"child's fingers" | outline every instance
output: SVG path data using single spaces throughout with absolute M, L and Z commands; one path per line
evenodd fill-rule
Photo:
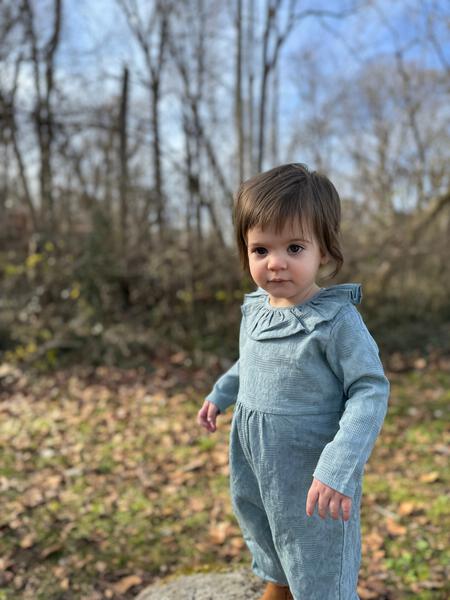
M 202 426 L 208 429 L 207 412 L 208 414 L 208 403 L 205 403 L 202 407 L 198 412 L 197 417 L 197 423 Z
M 344 496 L 340 494 L 334 494 L 330 500 L 329 507 L 330 516 L 336 520 L 340 518 L 340 510 L 342 510 L 342 517 L 344 521 L 349 520 L 350 516 L 352 499 Z
M 333 496 L 330 501 L 329 505 L 329 509 L 330 515 L 333 519 L 337 520 L 339 517 L 339 511 L 341 506 L 341 502 L 339 497 L 337 496 Z
M 342 512 L 343 521 L 348 521 L 350 517 L 352 502 L 351 498 L 343 495 L 315 479 L 314 479 L 308 492 L 306 506 L 306 512 L 308 516 L 312 516 L 314 512 L 316 502 L 318 506 L 318 513 L 321 518 L 326 518 L 328 510 L 332 518 L 337 519 L 340 517 L 340 508 Z
M 205 425 L 206 421 L 207 412 L 208 408 L 207 403 L 204 403 L 200 410 L 198 411 L 197 416 L 197 423 L 201 425 Z
M 352 501 L 351 498 L 346 497 L 346 498 L 342 500 L 341 505 L 342 512 L 344 521 L 348 521 L 350 517 Z
M 324 519 L 326 518 L 329 507 L 330 500 L 330 496 L 328 493 L 319 491 L 318 508 L 318 512 L 320 517 Z
M 209 405 L 206 419 L 210 427 L 211 432 L 216 430 L 216 419 L 218 412 L 218 407 L 212 403 L 209 403 Z
M 199 411 L 197 415 L 197 423 L 202 426 L 210 432 L 214 432 L 216 429 L 216 416 L 218 412 L 217 406 L 212 403 L 206 400 L 202 407 Z
M 312 485 L 309 490 L 308 492 L 306 504 L 306 513 L 308 516 L 312 516 L 314 512 L 315 505 L 319 497 L 319 493 L 317 488 Z

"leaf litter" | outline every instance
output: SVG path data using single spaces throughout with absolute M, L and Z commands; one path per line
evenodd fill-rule
M 231 509 L 228 487 L 228 435 L 232 412 L 219 416 L 217 433 L 208 434 L 196 424 L 196 415 L 214 379 L 208 369 L 196 370 L 186 367 L 182 356 L 176 355 L 148 370 L 105 367 L 72 369 L 38 377 L 3 364 L 0 373 L 0 599 L 89 600 L 134 598 L 144 587 L 170 575 L 249 564 L 251 558 Z M 404 598 L 443 600 L 449 596 L 449 557 L 446 535 L 450 526 L 448 455 L 450 435 L 447 416 L 450 397 L 450 371 L 422 365 L 417 369 L 388 374 L 393 388 L 387 418 L 366 469 L 362 507 L 363 555 L 358 591 L 362 600 L 393 600 Z

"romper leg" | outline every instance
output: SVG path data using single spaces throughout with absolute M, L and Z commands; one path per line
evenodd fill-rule
M 259 482 L 263 501 L 273 538 L 274 546 L 291 591 L 296 600 L 358 600 L 356 589 L 360 557 L 359 526 L 359 501 L 353 502 L 351 520 L 344 522 L 342 518 L 335 520 L 328 515 L 324 520 L 318 514 L 317 504 L 311 517 L 306 516 L 306 497 L 313 479 L 312 475 L 324 445 L 332 438 L 337 416 L 317 415 L 293 416 L 275 415 L 255 411 L 249 412 L 248 425 L 251 453 L 253 458 L 256 478 Z
M 240 405 L 236 404 L 231 425 L 229 450 L 230 456 L 230 491 L 233 510 L 242 532 L 245 541 L 252 555 L 252 561 L 251 568 L 256 575 L 264 580 L 287 585 L 287 580 L 274 545 L 268 518 L 262 501 L 258 482 L 253 469 L 252 460 L 245 439 L 245 416 L 240 409 Z

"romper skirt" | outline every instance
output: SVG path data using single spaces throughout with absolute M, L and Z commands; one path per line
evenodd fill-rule
M 312 516 L 306 515 L 306 498 L 313 479 L 312 475 L 324 446 L 332 440 L 338 429 L 341 412 L 312 415 L 279 415 L 248 408 L 238 400 L 233 413 L 229 443 L 230 488 L 232 507 L 252 557 L 251 568 L 256 575 L 265 580 L 288 585 L 295 600 L 358 600 L 357 585 L 361 556 L 360 511 L 362 481 L 358 482 L 352 501 L 350 519 L 344 523 L 341 513 L 337 521 L 328 514 L 324 520 L 319 516 L 317 502 Z

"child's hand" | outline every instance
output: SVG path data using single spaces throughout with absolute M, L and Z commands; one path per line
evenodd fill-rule
M 349 521 L 352 502 L 351 497 L 342 494 L 313 477 L 313 481 L 308 492 L 306 506 L 306 513 L 309 517 L 313 515 L 316 502 L 318 501 L 318 513 L 321 518 L 326 518 L 328 507 L 330 510 L 330 514 L 335 520 L 339 518 L 340 507 L 342 507 L 343 521 Z
M 197 423 L 202 426 L 206 428 L 209 432 L 216 432 L 216 418 L 219 412 L 219 408 L 213 403 L 206 400 L 205 401 L 202 407 L 199 411 L 197 417 Z

